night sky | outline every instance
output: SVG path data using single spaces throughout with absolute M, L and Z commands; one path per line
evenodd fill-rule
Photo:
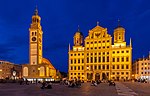
M 29 62 L 29 29 L 31 22 L 31 18 L 34 12 L 36 5 L 38 6 L 39 14 L 41 17 L 41 23 L 43 30 L 43 57 L 49 59 L 56 69 L 67 72 L 68 62 L 68 44 L 73 45 L 73 38 L 74 34 L 77 30 L 78 25 L 80 25 L 80 29 L 85 38 L 88 34 L 88 31 L 96 26 L 96 22 L 99 21 L 99 25 L 103 27 L 108 29 L 108 34 L 112 34 L 110 35 L 113 36 L 113 30 L 118 24 L 117 20 L 120 19 L 120 24 L 127 30 L 125 31 L 127 44 L 128 46 L 130 37 L 132 38 L 133 50 L 133 60 L 145 56 L 147 56 L 150 50 L 150 45 L 149 41 L 150 35 L 150 0 L 0 0 L 0 59 L 9 61 L 18 64 L 23 64 Z

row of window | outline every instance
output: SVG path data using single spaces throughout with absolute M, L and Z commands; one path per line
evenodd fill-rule
M 102 49 L 107 48 L 111 48 L 108 46 L 104 46 L 102 47 L 90 47 L 92 48 L 87 47 L 86 49 L 88 50 L 92 49 L 90 50 L 96 49 L 100 49 L 104 48 Z
M 128 75 L 130 73 L 128 72 L 112 72 L 112 75 Z
M 109 62 L 110 61 L 109 58 L 110 60 L 109 56 L 104 56 L 100 57 L 87 57 L 87 63 L 96 63 L 105 62 Z M 122 58 L 119 57 L 115 58 L 114 56 L 112 59 L 112 62 L 128 62 L 129 61 L 129 57 L 120 57 Z M 77 59 L 71 59 L 71 64 L 77 64 L 84 63 L 84 59 L 79 59 L 81 58 Z
M 86 44 L 90 44 L 99 43 L 106 43 L 111 41 L 109 40 L 106 40 L 102 41 L 98 41 L 90 42 L 86 42 Z
M 75 74 L 71 73 L 71 75 L 84 75 L 84 73 L 73 73 Z
M 107 54 L 108 56 L 109 52 L 102 52 L 96 53 L 98 52 L 94 53 L 87 53 L 87 56 L 92 55 L 106 55 Z M 118 53 L 126 53 L 124 52 L 129 53 L 129 50 L 125 50 L 127 51 L 113 51 L 113 54 Z M 84 56 L 84 53 L 75 53 L 70 55 L 73 56 L 73 55 L 76 56 Z M 89 49 L 88 47 L 87 49 Z M 91 49 L 93 49 L 92 47 Z
M 108 65 L 87 65 L 86 69 L 89 70 L 109 70 L 110 66 Z M 129 69 L 129 65 L 112 65 L 112 69 Z M 82 66 L 72 66 L 71 65 L 70 70 L 84 70 L 84 67 Z

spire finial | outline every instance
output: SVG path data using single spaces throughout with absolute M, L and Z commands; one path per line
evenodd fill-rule
M 34 15 L 38 15 L 38 9 L 36 4 L 36 8 L 34 14 Z
M 78 32 L 80 32 L 80 26 L 78 24 Z
M 97 26 L 99 26 L 99 22 L 97 20 Z
M 120 19 L 118 17 L 118 28 L 120 25 Z

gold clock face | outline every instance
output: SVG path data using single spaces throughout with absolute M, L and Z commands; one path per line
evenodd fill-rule
M 36 41 L 36 37 L 32 37 L 32 41 Z

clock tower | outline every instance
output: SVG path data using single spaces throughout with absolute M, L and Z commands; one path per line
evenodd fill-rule
M 30 65 L 37 65 L 42 63 L 42 34 L 43 34 L 41 25 L 40 23 L 41 19 L 39 15 L 38 16 L 38 11 L 36 7 L 33 17 L 32 15 L 32 22 L 30 26 L 29 31 L 30 32 L 29 35 L 30 39 L 29 37 L 30 41 L 29 39 L 30 44 L 29 47 L 30 45 L 29 50 L 29 59 Z

